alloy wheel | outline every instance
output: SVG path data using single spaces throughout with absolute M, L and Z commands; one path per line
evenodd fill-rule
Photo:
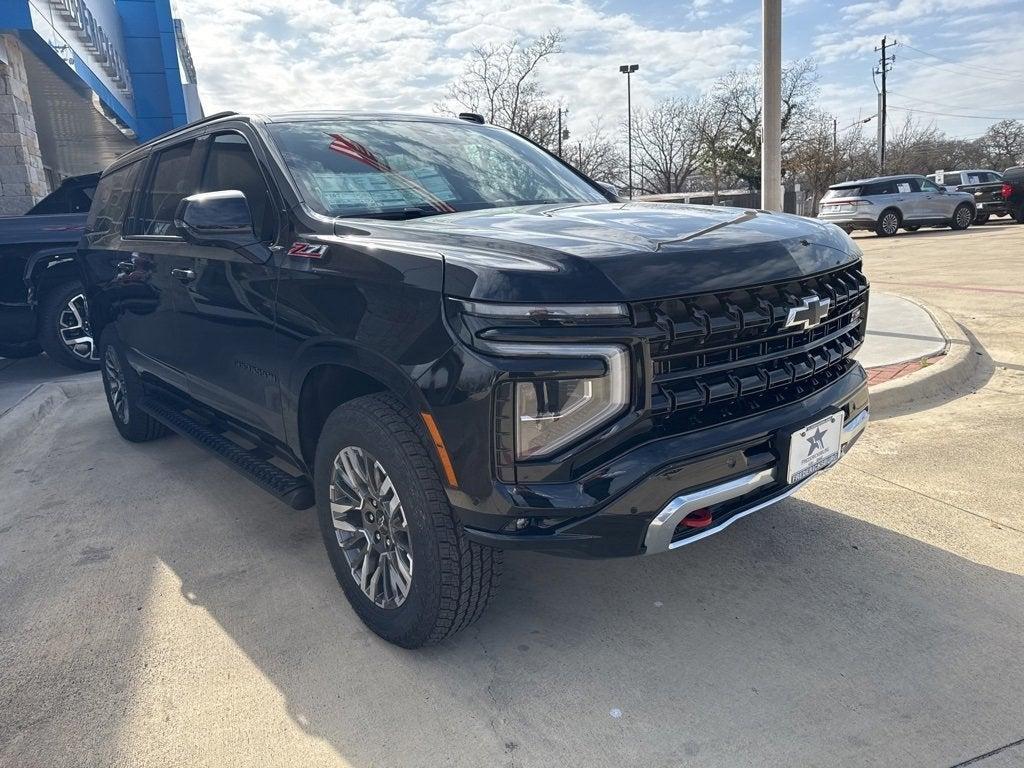
M 84 294 L 77 294 L 68 300 L 58 318 L 58 329 L 61 340 L 68 349 L 74 356 L 83 360 L 93 362 L 97 360 L 97 351 L 90 327 L 86 300 Z
M 885 233 L 889 235 L 892 235 L 896 233 L 898 229 L 899 220 L 895 213 L 887 213 L 882 220 L 882 228 Z
M 104 356 L 104 371 L 110 398 L 114 411 L 121 422 L 127 426 L 129 420 L 129 415 L 125 377 L 118 355 L 112 346 L 108 346 Z
M 967 228 L 971 222 L 972 215 L 969 209 L 965 207 L 961 207 L 956 214 L 956 222 L 959 227 L 963 229 Z
M 380 462 L 366 450 L 350 445 L 339 452 L 334 461 L 329 499 L 336 540 L 347 561 L 353 578 L 366 597 L 380 608 L 393 609 L 402 605 L 408 596 L 411 586 L 413 559 L 407 520 L 403 506 L 392 480 Z

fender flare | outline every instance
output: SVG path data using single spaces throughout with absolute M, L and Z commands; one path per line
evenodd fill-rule
M 407 405 L 414 413 L 429 412 L 429 406 L 415 383 L 415 378 L 429 369 L 431 363 L 418 365 L 410 372 L 388 359 L 352 342 L 337 338 L 318 338 L 308 340 L 288 363 L 286 376 L 282 376 L 281 387 L 285 418 L 285 432 L 287 441 L 297 455 L 301 455 L 299 420 L 299 408 L 302 389 L 309 375 L 314 369 L 323 365 L 331 365 L 350 369 L 377 381 Z
M 27 289 L 29 304 L 37 304 L 37 289 L 39 280 L 48 270 L 64 264 L 74 264 L 75 277 L 81 279 L 76 261 L 77 250 L 75 246 L 62 245 L 57 247 L 45 248 L 32 254 L 27 260 L 23 276 L 23 280 Z

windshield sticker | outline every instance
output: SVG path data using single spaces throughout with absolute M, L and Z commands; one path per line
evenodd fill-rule
M 425 203 L 442 212 L 455 212 L 454 208 L 416 180 L 395 171 L 384 161 L 372 154 L 366 147 L 339 134 L 330 134 L 331 141 L 328 147 L 333 151 L 357 161 L 378 172 L 380 176 L 371 173 L 343 175 L 347 178 L 360 180 L 357 185 L 362 186 L 361 192 L 365 192 L 374 205 L 384 208 L 399 208 L 407 206 L 420 206 Z M 339 200 L 348 199 L 327 194 L 323 197 L 326 204 L 333 205 L 332 198 Z M 451 193 L 450 187 L 446 190 Z

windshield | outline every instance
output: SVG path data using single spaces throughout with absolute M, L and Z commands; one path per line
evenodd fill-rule
M 307 203 L 318 212 L 329 216 L 398 218 L 539 203 L 608 202 L 603 195 L 549 155 L 515 134 L 488 126 L 407 120 L 370 120 L 337 118 L 328 120 L 275 123 L 267 125 Z

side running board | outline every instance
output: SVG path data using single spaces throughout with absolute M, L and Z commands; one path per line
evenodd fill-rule
M 252 453 L 221 434 L 212 430 L 195 419 L 167 404 L 148 396 L 139 404 L 142 410 L 172 430 L 211 452 L 218 458 L 294 509 L 298 510 L 310 508 L 315 503 L 313 490 L 306 477 L 294 476 Z

